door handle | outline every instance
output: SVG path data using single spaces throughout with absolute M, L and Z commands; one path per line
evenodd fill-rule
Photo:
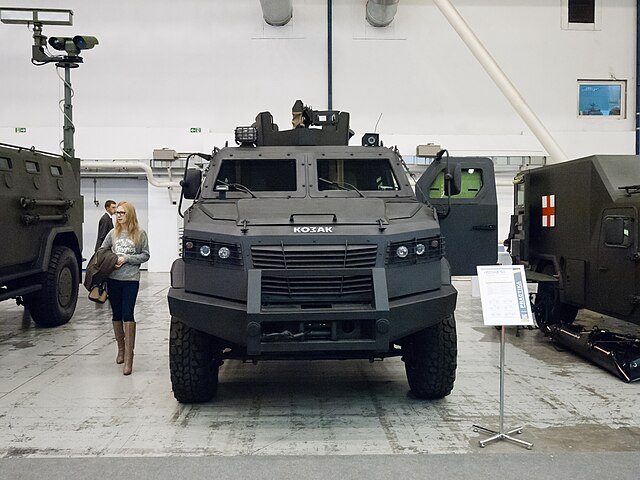
M 489 231 L 497 230 L 496 229 L 496 225 L 492 224 L 486 224 L 484 225 L 474 225 L 472 226 L 472 230 Z

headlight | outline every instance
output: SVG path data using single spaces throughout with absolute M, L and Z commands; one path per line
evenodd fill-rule
M 390 266 L 398 266 L 415 264 L 438 260 L 444 255 L 444 243 L 442 237 L 433 237 L 429 238 L 413 239 L 388 243 L 387 250 L 386 263 Z
M 182 255 L 185 260 L 190 261 L 196 261 L 212 263 L 214 266 L 239 267 L 243 266 L 243 258 L 240 245 L 236 244 L 231 244 L 205 240 L 187 239 L 183 239 L 183 246 Z

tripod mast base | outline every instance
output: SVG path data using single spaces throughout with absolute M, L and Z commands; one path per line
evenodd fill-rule
M 482 448 L 491 443 L 501 440 L 506 440 L 531 450 L 533 446 L 533 443 L 528 442 L 512 437 L 511 434 L 516 433 L 521 434 L 524 426 L 519 426 L 505 433 L 499 432 L 483 427 L 477 425 L 473 425 L 473 431 L 476 432 L 480 431 L 489 434 L 493 436 L 485 440 L 480 440 L 478 445 Z

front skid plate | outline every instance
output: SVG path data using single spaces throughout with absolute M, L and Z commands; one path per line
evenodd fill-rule
M 291 355 L 327 358 L 330 353 L 339 358 L 378 358 L 389 352 L 389 345 L 413 333 L 433 325 L 454 311 L 458 292 L 450 285 L 444 285 L 440 290 L 413 295 L 389 302 L 388 310 L 380 311 L 361 309 L 325 309 L 284 311 L 247 314 L 247 304 L 185 292 L 182 288 L 171 288 L 168 295 L 169 308 L 172 315 L 191 327 L 222 339 L 227 344 L 246 348 L 248 356 L 283 356 Z M 306 339 L 302 341 L 262 341 L 261 335 L 267 323 L 284 322 L 328 323 L 355 320 L 369 320 L 376 325 L 375 334 L 367 339 L 348 339 L 337 341 L 322 339 Z M 387 321 L 380 325 L 379 320 Z

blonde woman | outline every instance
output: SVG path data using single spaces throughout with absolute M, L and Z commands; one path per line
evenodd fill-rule
M 140 272 L 140 265 L 150 258 L 148 239 L 146 232 L 140 228 L 134 206 L 130 202 L 123 201 L 118 203 L 115 210 L 116 220 L 115 228 L 109 232 L 102 244 L 102 248 L 110 248 L 118 257 L 114 271 L 110 274 L 107 284 L 108 295 L 112 310 L 113 327 L 118 347 L 116 363 L 120 364 L 124 363 L 123 374 L 128 375 L 132 373 L 136 327 L 134 316 L 135 305 L 139 288 Z

